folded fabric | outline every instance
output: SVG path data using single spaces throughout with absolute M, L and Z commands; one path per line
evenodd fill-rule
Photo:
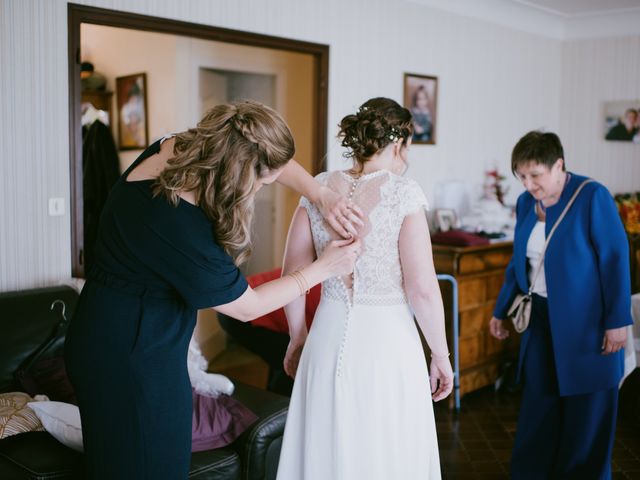
M 80 414 L 77 406 L 67 403 L 51 401 L 43 402 L 29 402 L 27 405 L 33 410 L 40 420 L 45 429 L 57 440 L 66 446 L 74 450 L 81 452 L 83 451 L 83 445 Z
M 438 232 L 432 235 L 431 238 L 432 243 L 437 244 L 460 246 L 473 246 L 486 245 L 490 243 L 489 239 L 480 236 L 473 233 L 460 230 L 451 230 L 444 232 Z
M 227 395 L 220 395 L 216 397 L 201 395 L 193 391 L 192 451 L 196 452 L 225 446 L 230 444 L 244 432 L 258 417 L 240 402 Z
M 221 394 L 216 397 L 201 395 L 192 389 L 193 398 L 192 433 L 192 451 L 196 452 L 225 446 L 230 444 L 244 432 L 257 419 L 256 415 L 234 398 Z M 48 401 L 29 402 L 30 397 L 22 393 L 26 398 L 24 402 L 28 408 L 24 409 L 27 415 L 35 413 L 36 418 L 32 418 L 34 426 L 29 429 L 34 430 L 38 426 L 42 427 L 61 443 L 70 448 L 79 452 L 83 452 L 83 442 L 80 413 L 78 407 L 74 405 L 60 402 Z

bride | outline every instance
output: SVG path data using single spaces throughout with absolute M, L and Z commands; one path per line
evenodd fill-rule
M 390 99 L 374 98 L 363 104 L 356 114 L 348 115 L 341 120 L 339 136 L 354 164 L 352 170 L 320 173 L 317 180 L 343 194 L 365 211 L 367 220 L 358 233 L 364 247 L 351 276 L 331 278 L 323 283 L 321 300 L 309 333 L 305 323 L 305 296 L 285 307 L 291 338 L 284 362 L 285 371 L 295 379 L 278 469 L 278 480 L 440 479 L 440 467 L 432 401 L 440 401 L 451 392 L 453 379 L 445 333 L 443 306 L 432 258 L 429 233 L 424 211 L 427 207 L 426 198 L 416 182 L 401 176 L 406 169 L 406 159 L 412 133 L 412 119 L 409 111 Z M 313 261 L 338 234 L 323 220 L 319 210 L 303 197 L 291 223 L 282 274 L 290 274 L 304 282 L 297 270 Z M 431 350 L 429 374 L 414 316 Z

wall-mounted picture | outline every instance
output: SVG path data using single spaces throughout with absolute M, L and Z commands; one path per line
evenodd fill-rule
M 118 146 L 120 150 L 145 149 L 148 145 L 147 97 L 146 76 L 145 72 L 116 78 L 116 93 L 118 124 Z
M 437 229 L 442 232 L 445 232 L 457 228 L 457 216 L 455 210 L 451 209 L 436 209 L 435 214 L 435 218 Z
M 405 73 L 404 78 L 404 106 L 411 111 L 413 117 L 414 131 L 412 139 L 413 143 L 424 144 L 436 144 L 437 120 L 437 86 L 438 81 L 437 77 L 424 75 Z
M 625 141 L 640 144 L 640 101 L 617 101 L 613 102 L 605 102 L 604 106 L 605 128 L 604 135 L 606 140 L 617 141 Z

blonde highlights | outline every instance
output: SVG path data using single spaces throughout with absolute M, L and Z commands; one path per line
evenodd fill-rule
M 295 146 L 291 131 L 280 115 L 272 109 L 253 100 L 216 106 L 209 111 L 196 127 L 176 135 L 173 156 L 154 184 L 154 195 L 165 195 L 171 204 L 178 205 L 182 192 L 194 192 L 198 205 L 214 224 L 216 240 L 238 265 L 245 261 L 251 253 L 251 242 L 250 233 L 254 209 L 254 196 L 259 178 L 283 167 L 295 154 Z

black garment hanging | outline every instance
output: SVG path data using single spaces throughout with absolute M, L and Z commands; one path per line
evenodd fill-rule
M 83 190 L 84 246 L 84 267 L 86 272 L 93 261 L 95 244 L 97 236 L 100 214 L 112 187 L 119 178 L 119 159 L 115 143 L 109 127 L 100 121 L 96 120 L 90 124 L 83 127 Z

